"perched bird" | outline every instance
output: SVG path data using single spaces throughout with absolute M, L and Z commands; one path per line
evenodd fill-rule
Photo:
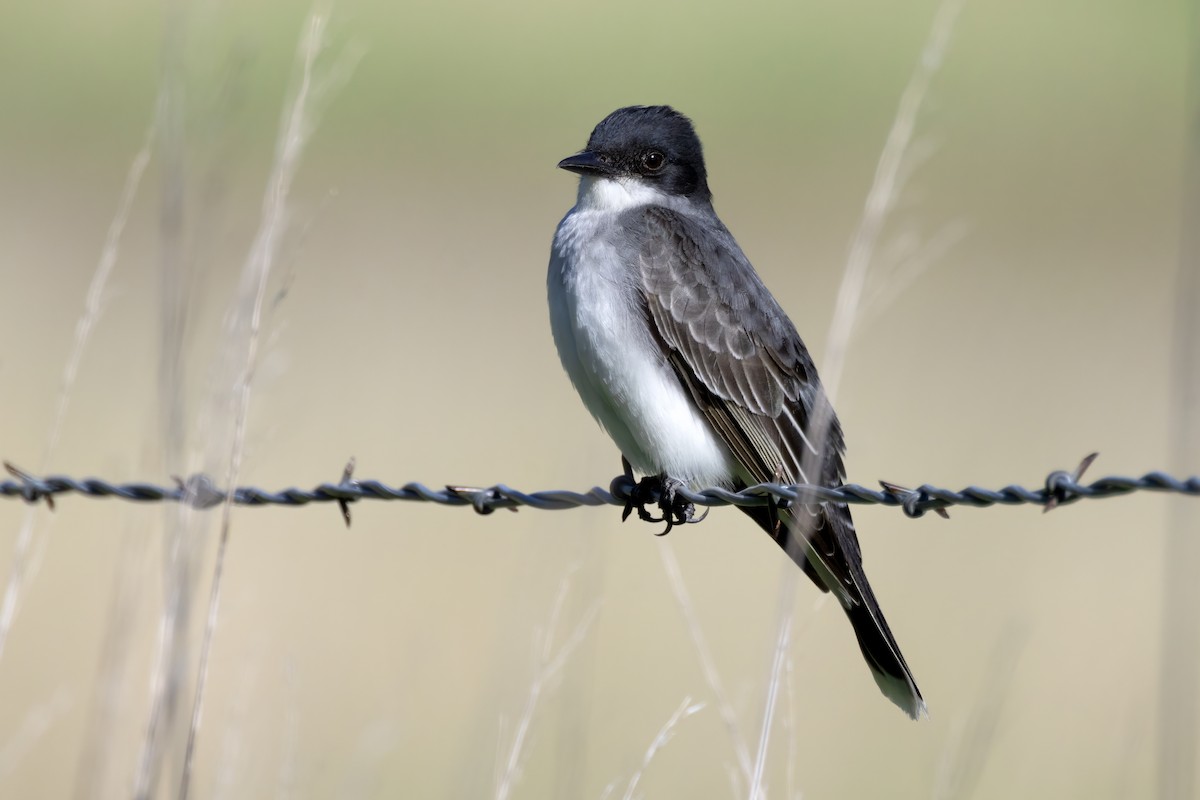
M 552 331 L 562 364 L 589 411 L 613 439 L 627 462 L 649 479 L 639 484 L 642 517 L 646 497 L 658 497 L 668 523 L 690 519 L 690 509 L 673 496 L 679 485 L 741 487 L 769 481 L 841 485 L 843 434 L 820 383 L 813 361 L 795 328 L 713 209 L 700 142 L 688 117 L 667 106 L 633 106 L 616 110 L 595 127 L 585 149 L 557 165 L 580 176 L 576 202 L 557 227 L 547 272 Z M 867 581 L 849 508 L 843 504 L 815 506 L 743 508 L 823 591 L 832 592 L 848 616 L 870 670 L 884 695 L 915 719 L 925 714 L 925 703 Z

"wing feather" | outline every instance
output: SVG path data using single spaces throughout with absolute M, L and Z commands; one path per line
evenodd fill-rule
M 810 357 L 793 325 L 767 290 L 731 236 L 719 223 L 704 223 L 663 207 L 652 206 L 634 210 L 633 241 L 648 317 L 688 382 L 707 393 L 705 405 L 715 414 L 734 412 L 737 428 L 752 438 L 766 436 L 791 454 L 780 463 L 745 463 L 757 480 L 797 480 L 803 452 L 815 450 L 806 430 L 819 404 L 827 404 Z M 825 482 L 842 480 L 842 435 L 836 419 L 831 416 L 820 478 Z
M 704 223 L 663 207 L 653 206 L 631 211 L 632 246 L 635 251 L 648 318 L 663 344 L 678 376 L 741 465 L 748 482 L 810 482 L 804 470 L 805 453 L 816 453 L 807 431 L 821 403 L 827 403 L 811 359 L 796 330 L 761 281 L 730 234 L 718 223 Z M 824 513 L 816 513 L 807 541 L 820 565 L 806 570 L 823 589 L 834 589 L 853 603 L 855 595 L 842 587 L 856 585 L 858 545 L 848 513 L 840 536 Z M 842 435 L 836 418 L 830 411 L 818 478 L 823 485 L 842 481 Z M 794 559 L 802 556 L 782 542 Z
M 678 378 L 742 467 L 746 480 L 838 484 L 844 479 L 842 431 L 818 380 L 813 362 L 790 320 L 769 293 L 727 230 L 715 218 L 699 220 L 662 207 L 653 206 L 631 211 L 622 229 L 632 230 L 630 263 L 640 267 L 642 295 L 648 320 Z M 744 509 L 822 590 L 834 592 L 850 618 L 863 653 L 882 691 L 915 719 L 926 706 L 863 573 L 861 552 L 848 506 L 829 504 L 774 513 L 766 508 Z M 805 475 L 805 462 L 816 462 L 819 475 Z M 818 442 L 814 419 L 828 420 Z

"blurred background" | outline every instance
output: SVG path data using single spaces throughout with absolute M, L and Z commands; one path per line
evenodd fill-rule
M 552 231 L 574 200 L 575 178 L 554 168 L 616 106 L 668 102 L 693 117 L 705 145 L 716 207 L 823 365 L 834 301 L 882 147 L 939 7 L 935 2 L 391 3 L 345 0 L 332 7 L 312 86 L 257 338 L 248 336 L 241 274 L 264 222 L 281 121 L 301 89 L 296 49 L 310 23 L 303 3 L 56 2 L 9 7 L 0 36 L 0 456 L 32 471 L 163 483 L 201 468 L 222 477 L 240 451 L 239 482 L 274 489 L 336 481 L 351 454 L 361 478 L 543 489 L 608 486 L 620 456 L 586 413 L 559 367 L 546 319 L 545 270 Z M 793 620 L 762 772 L 770 797 L 1143 797 L 1156 787 L 1165 547 L 1172 504 L 1197 502 L 1144 494 L 1060 509 L 997 508 L 910 520 L 892 508 L 855 510 L 868 573 L 929 705 L 931 720 L 913 724 L 877 692 L 841 612 L 814 589 L 766 537 L 732 509 L 661 539 L 612 508 L 491 514 L 414 504 L 358 503 L 348 531 L 333 506 L 233 510 L 190 785 L 194 797 L 745 797 L 762 734 L 781 611 Z M 1032 485 L 1098 449 L 1090 477 L 1200 466 L 1171 464 L 1171 340 L 1184 211 L 1192 9 L 1178 4 L 964 2 L 920 110 L 895 204 L 879 239 L 836 402 L 848 438 L 848 478 L 858 483 Z M 66 496 L 53 511 L 0 501 L 0 578 L 19 574 L 0 656 L 0 794 L 11 797 L 177 796 L 222 515 Z M 76 332 L 133 164 L 148 156 L 90 330 Z M 236 392 L 252 337 L 258 344 L 241 442 Z M 83 343 L 65 405 L 59 399 L 78 341 Z M 671 587 L 674 558 L 689 598 Z

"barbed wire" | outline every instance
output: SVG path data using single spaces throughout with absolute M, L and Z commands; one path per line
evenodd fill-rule
M 551 510 L 604 505 L 629 506 L 638 483 L 629 473 L 615 477 L 606 490 L 597 486 L 586 492 L 563 490 L 523 492 L 501 484 L 488 487 L 455 486 L 433 489 L 414 481 L 395 488 L 376 480 L 353 479 L 354 459 L 348 463 L 339 482 L 320 484 L 311 489 L 290 488 L 274 491 L 243 485 L 229 491 L 219 488 L 207 475 L 199 474 L 164 485 L 137 482 L 115 483 L 97 478 L 78 479 L 60 475 L 37 477 L 4 461 L 4 466 L 15 479 L 0 482 L 0 496 L 19 498 L 31 503 L 45 501 L 53 509 L 56 496 L 71 493 L 92 497 L 113 497 L 135 502 L 181 502 L 197 508 L 209 508 L 227 501 L 244 506 L 302 506 L 312 503 L 337 503 L 349 523 L 349 504 L 360 500 L 394 500 L 428 502 L 450 506 L 470 506 L 482 514 L 522 507 Z M 972 485 L 957 491 L 926 484 L 913 489 L 880 480 L 881 491 L 850 483 L 835 487 L 765 483 L 735 491 L 718 487 L 695 491 L 683 488 L 676 493 L 697 506 L 720 506 L 813 505 L 827 502 L 897 507 L 914 519 L 931 510 L 945 516 L 945 509 L 952 506 L 989 507 L 995 505 L 1039 504 L 1046 510 L 1080 500 L 1123 496 L 1139 491 L 1167 492 L 1200 497 L 1200 476 L 1179 479 L 1157 470 L 1138 477 L 1108 476 L 1083 485 L 1079 480 L 1097 454 L 1090 454 L 1074 471 L 1051 471 L 1040 488 L 1032 489 L 1013 484 L 994 490 Z

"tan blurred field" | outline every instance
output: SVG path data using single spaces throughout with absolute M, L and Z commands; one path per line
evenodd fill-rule
M 936 3 L 587 4 L 387 3 L 347 0 L 334 7 L 315 125 L 288 197 L 289 227 L 270 281 L 238 482 L 275 489 L 337 480 L 352 454 L 361 478 L 549 489 L 608 485 L 620 456 L 587 415 L 560 369 L 548 331 L 544 281 L 550 234 L 574 199 L 574 179 L 553 165 L 582 146 L 593 124 L 620 104 L 669 102 L 693 117 L 704 142 L 718 210 L 822 362 L 835 296 L 880 150 L 935 13 Z M 192 797 L 495 797 L 535 683 L 545 636 L 551 653 L 579 638 L 529 714 L 510 797 L 621 797 L 659 731 L 686 698 L 701 704 L 641 773 L 636 791 L 647 797 L 738 797 L 747 785 L 659 554 L 674 552 L 743 740 L 757 750 L 788 559 L 732 509 L 662 539 L 611 509 L 491 514 L 414 504 L 358 503 L 348 532 L 332 506 L 234 510 L 196 758 Z M 921 114 L 898 207 L 885 227 L 836 404 L 847 432 L 850 481 L 1030 486 L 1098 449 L 1091 477 L 1168 468 L 1173 290 L 1183 230 L 1190 10 L 1182 4 L 966 2 Z M 245 356 L 222 332 L 255 232 L 307 8 L 291 3 L 160 5 L 69 2 L 9 9 L 0 37 L 0 456 L 33 471 L 160 482 L 202 467 L 223 474 L 234 422 L 231 371 Z M 1172 499 L 1145 494 L 1040 513 L 1037 508 L 966 509 L 914 521 L 889 508 L 855 511 L 869 576 L 930 706 L 930 721 L 911 723 L 877 693 L 840 611 L 802 580 L 764 778 L 771 797 L 1141 797 L 1155 789 L 1164 537 Z M 53 512 L 0 501 L 0 581 L 9 574 L 27 516 L 33 514 L 31 560 L 0 666 L 0 797 L 130 797 L 149 718 L 164 596 L 164 549 L 177 509 L 67 496 Z M 65 365 L 130 164 L 145 139 L 165 74 L 176 116 L 160 127 L 51 453 Z M 175 796 L 218 537 L 219 511 L 191 520 L 195 557 L 181 707 L 154 796 Z M 162 390 L 163 268 L 175 255 L 188 277 L 186 330 L 175 393 Z M 184 422 L 161 421 L 175 401 Z

